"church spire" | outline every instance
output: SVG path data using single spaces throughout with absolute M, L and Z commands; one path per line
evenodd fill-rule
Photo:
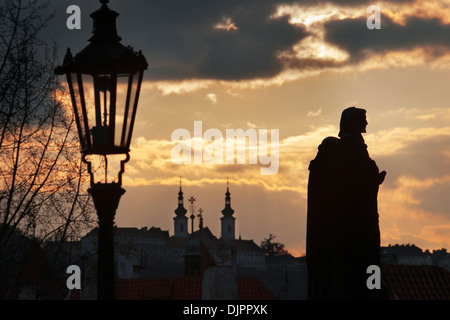
M 188 211 L 184 208 L 184 199 L 182 190 L 181 175 L 180 177 L 179 187 L 178 198 L 178 207 L 175 211 L 176 214 L 179 215 L 186 215 L 184 214 Z
M 234 211 L 231 207 L 231 198 L 229 188 L 229 179 L 227 176 L 227 190 L 225 194 L 226 195 L 225 200 L 225 206 L 224 210 L 222 210 L 223 215 L 225 216 L 229 216 L 233 215 Z
M 221 238 L 224 239 L 235 239 L 235 217 L 232 216 L 234 212 L 234 211 L 231 207 L 231 198 L 229 188 L 229 180 L 227 176 L 227 190 L 225 194 L 225 207 L 222 211 L 223 217 L 221 217 Z
M 188 236 L 187 227 L 187 220 L 188 218 L 184 215 L 188 212 L 187 211 L 184 207 L 184 200 L 181 181 L 181 177 L 180 177 L 178 197 L 178 207 L 174 211 L 176 215 L 176 217 L 174 217 L 174 236 L 177 237 L 186 237 Z

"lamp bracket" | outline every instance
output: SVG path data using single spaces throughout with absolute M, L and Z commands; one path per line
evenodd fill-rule
M 92 170 L 92 165 L 91 161 L 87 160 L 87 153 L 82 153 L 82 160 L 86 165 L 87 163 L 88 172 L 90 176 L 90 184 L 92 188 L 95 184 L 94 180 L 94 174 Z M 125 163 L 126 163 L 130 160 L 130 156 L 128 151 L 126 154 L 125 153 L 126 157 L 125 159 L 120 161 L 120 170 L 118 173 L 118 183 L 117 183 L 120 187 L 122 184 L 122 175 L 125 171 Z M 105 158 L 105 182 L 107 182 L 106 177 L 107 179 L 107 166 L 108 162 L 107 158 L 108 154 L 102 154 Z

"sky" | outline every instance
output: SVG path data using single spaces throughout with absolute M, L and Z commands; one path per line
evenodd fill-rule
M 228 176 L 232 207 L 236 221 L 236 235 L 259 243 L 271 233 L 294 255 L 305 255 L 308 166 L 323 138 L 338 135 L 340 115 L 345 108 L 353 106 L 367 109 L 368 127 L 364 136 L 370 156 L 387 175 L 378 195 L 381 244 L 414 244 L 424 249 L 450 248 L 450 91 L 447 86 L 450 78 L 450 0 L 415 1 L 405 0 L 388 1 L 212 0 L 134 0 L 126 1 L 110 0 L 109 7 L 118 12 L 117 27 L 121 42 L 143 52 L 149 64 L 144 76 L 130 154 L 123 178 L 124 195 L 117 211 L 116 222 L 119 227 L 161 227 L 172 235 L 180 176 L 185 197 L 185 206 L 189 211 L 188 196 L 196 197 L 195 210 L 203 209 L 204 224 L 219 238 L 221 211 L 224 207 Z M 67 46 L 75 53 L 85 47 L 92 30 L 90 13 L 101 6 L 95 1 L 75 1 L 51 0 L 49 6 L 55 10 L 55 17 L 42 35 L 43 39 L 57 44 L 61 63 Z M 226 133 L 231 129 L 255 133 L 257 149 L 249 143 L 243 151 L 247 154 L 244 163 L 226 162 Z M 65 22 L 71 14 L 65 12 L 69 5 L 78 5 L 81 11 L 81 29 L 68 29 Z M 380 10 L 381 29 L 369 29 L 366 24 L 374 12 L 367 12 L 368 5 L 376 5 Z M 188 150 L 193 149 L 189 163 L 174 164 L 174 148 Z M 201 152 L 210 156 L 219 154 L 212 163 L 193 158 Z M 189 133 L 190 138 L 181 143 L 175 133 Z M 211 132 L 217 139 L 212 143 Z

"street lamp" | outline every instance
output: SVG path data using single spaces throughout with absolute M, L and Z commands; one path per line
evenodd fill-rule
M 134 52 L 132 48 L 122 45 L 116 29 L 116 19 L 119 14 L 107 7 L 108 0 L 99 0 L 102 4 L 101 8 L 90 15 L 93 20 L 93 33 L 89 39 L 90 43 L 84 49 L 74 56 L 67 50 L 62 66 L 58 66 L 55 70 L 56 75 L 66 75 L 81 146 L 82 160 L 87 164 L 91 185 L 88 190 L 92 197 L 97 211 L 99 225 L 98 242 L 98 258 L 97 295 L 98 299 L 114 299 L 114 243 L 113 228 L 115 212 L 118 206 L 120 198 L 125 191 L 121 186 L 125 163 L 129 160 L 130 145 L 144 70 L 147 69 L 148 64 L 141 52 Z M 125 159 L 120 161 L 120 169 L 117 182 L 107 182 L 107 155 L 125 155 Z M 105 160 L 105 182 L 95 182 L 92 166 L 87 156 L 96 155 L 103 156 Z

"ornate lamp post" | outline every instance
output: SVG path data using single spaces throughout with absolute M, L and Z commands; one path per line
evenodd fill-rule
M 58 66 L 55 70 L 56 75 L 66 75 L 81 145 L 82 160 L 88 165 L 88 169 L 91 179 L 91 186 L 88 190 L 92 197 L 97 211 L 99 227 L 98 240 L 98 256 L 97 297 L 102 300 L 109 299 L 114 299 L 114 244 L 113 227 L 115 213 L 121 197 L 125 191 L 121 186 L 125 163 L 129 160 L 130 145 L 144 70 L 147 69 L 148 64 L 141 52 L 134 52 L 132 48 L 122 45 L 116 29 L 116 19 L 119 14 L 107 7 L 108 0 L 101 0 L 102 7 L 90 15 L 93 20 L 93 33 L 89 40 L 90 44 L 74 56 L 67 50 L 62 66 Z M 94 155 L 104 156 L 105 162 L 105 176 L 107 176 L 107 155 L 125 154 L 125 159 L 120 162 L 120 169 L 117 182 L 108 182 L 106 177 L 104 182 L 95 182 L 92 166 L 87 156 Z

